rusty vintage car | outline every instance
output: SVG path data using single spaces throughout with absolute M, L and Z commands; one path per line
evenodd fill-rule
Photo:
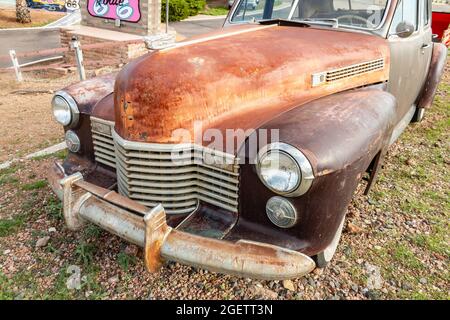
M 420 121 L 432 103 L 445 65 L 447 50 L 444 45 L 432 42 L 431 21 L 431 0 L 261 0 L 254 9 L 246 5 L 246 0 L 235 2 L 221 30 L 153 51 L 129 63 L 117 74 L 98 77 L 72 85 L 56 93 L 52 102 L 55 119 L 64 126 L 69 153 L 63 164 L 55 163 L 48 177 L 52 187 L 62 201 L 66 224 L 72 230 L 80 230 L 88 221 L 143 248 L 145 264 L 149 271 L 156 272 L 164 261 L 174 261 L 219 272 L 264 279 L 282 279 L 298 277 L 330 262 L 340 239 L 347 208 L 359 183 L 366 177 L 368 191 L 375 181 L 387 150 L 411 121 Z

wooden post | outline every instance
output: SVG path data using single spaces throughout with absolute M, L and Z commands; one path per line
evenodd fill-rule
M 80 47 L 80 44 L 77 38 L 73 36 L 71 46 L 75 51 L 75 56 L 77 64 L 77 67 L 80 79 L 82 81 L 86 79 L 85 71 L 83 63 L 83 56 L 82 51 Z
M 15 50 L 9 50 L 9 53 L 12 61 L 13 67 L 15 70 L 16 77 L 18 82 L 22 82 L 23 80 L 22 74 L 20 69 L 20 65 L 19 65 Z

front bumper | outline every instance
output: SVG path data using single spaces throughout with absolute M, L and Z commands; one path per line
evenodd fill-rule
M 164 260 L 176 261 L 185 264 L 203 268 L 217 272 L 252 278 L 274 280 L 289 279 L 302 276 L 312 271 L 315 267 L 314 261 L 309 257 L 296 251 L 264 243 L 242 240 L 232 242 L 204 237 L 178 230 L 167 225 L 164 208 L 160 205 L 150 209 L 134 201 L 115 192 L 95 185 L 83 180 L 83 176 L 79 172 L 69 176 L 65 176 L 64 169 L 56 162 L 49 172 L 48 179 L 53 190 L 63 202 L 63 212 L 66 223 L 69 229 L 75 231 L 80 230 L 88 221 L 122 238 L 143 248 L 146 268 L 151 272 L 157 272 L 162 265 Z

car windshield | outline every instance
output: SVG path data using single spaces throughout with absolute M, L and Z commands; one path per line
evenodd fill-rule
M 388 5 L 389 0 L 241 0 L 232 17 L 231 22 L 247 22 L 278 19 L 301 21 L 314 24 L 322 24 L 335 26 L 363 28 L 366 29 L 376 29 L 381 23 Z

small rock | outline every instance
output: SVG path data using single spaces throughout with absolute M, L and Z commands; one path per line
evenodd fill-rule
M 367 290 L 365 293 L 365 295 L 368 299 L 373 300 L 378 300 L 380 298 L 380 294 L 375 290 Z
M 50 237 L 48 236 L 44 236 L 46 237 L 39 238 L 36 243 L 36 246 L 37 248 L 44 247 L 47 245 L 50 239 Z
M 128 244 L 130 245 L 127 245 L 124 251 L 127 255 L 133 256 L 137 256 L 139 249 L 136 245 Z
M 359 264 L 361 264 L 365 261 L 364 260 L 360 258 L 355 261 Z
M 266 299 L 273 300 L 278 298 L 278 293 L 275 292 L 269 289 L 267 289 L 263 287 L 259 287 L 255 286 L 253 290 L 253 293 L 257 296 Z
M 283 282 L 282 283 L 284 288 L 290 291 L 296 291 L 295 284 L 290 280 L 283 280 Z
M 416 165 L 416 161 L 415 163 L 414 159 L 410 158 L 406 160 L 405 163 L 409 166 L 414 166 Z
M 313 287 L 315 287 L 316 284 L 313 278 L 309 278 L 308 281 L 309 285 Z
M 412 290 L 412 286 L 411 284 L 407 282 L 403 282 L 401 287 L 402 289 L 407 291 Z
M 56 228 L 54 227 L 50 227 L 48 230 L 49 233 L 55 233 L 56 232 Z
M 5 255 L 7 255 L 12 251 L 10 249 L 7 249 L 3 251 L 4 256 Z
M 324 269 L 322 268 L 315 268 L 313 271 L 314 274 L 316 275 L 320 275 L 322 274 Z
M 352 254 L 352 250 L 350 246 L 346 246 L 344 249 L 344 253 L 347 257 L 348 256 Z
M 422 284 L 427 284 L 427 279 L 425 278 L 420 278 L 419 282 Z
M 113 284 L 118 282 L 119 280 L 118 276 L 114 276 L 108 279 L 108 283 Z
M 380 251 L 378 250 L 382 250 L 382 247 L 377 245 L 376 246 L 375 244 L 374 249 Z
M 350 222 L 347 225 L 346 231 L 351 234 L 356 234 L 363 233 L 364 231 L 364 229 Z

